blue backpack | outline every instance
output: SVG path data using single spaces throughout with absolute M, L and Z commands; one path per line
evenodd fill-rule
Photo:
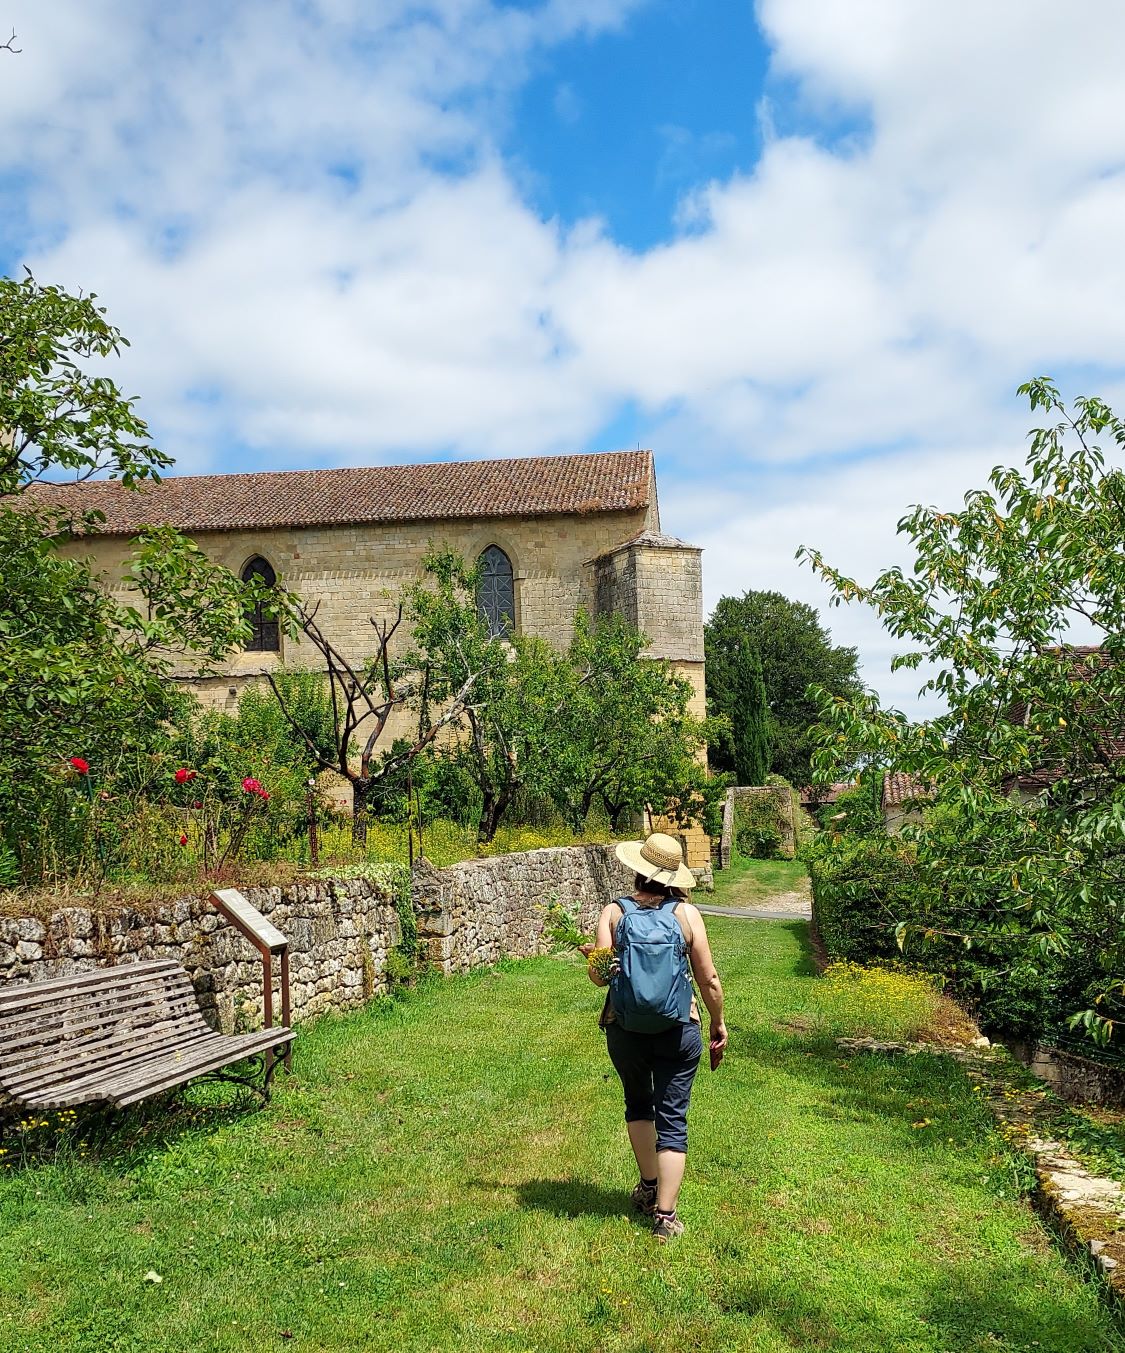
M 610 984 L 612 1006 L 617 1022 L 627 1031 L 656 1034 L 690 1021 L 692 991 L 687 944 L 675 911 L 681 898 L 669 898 L 658 907 L 639 907 L 632 897 L 621 897 L 616 900 L 623 913 L 615 932 L 615 946 L 619 967 Z

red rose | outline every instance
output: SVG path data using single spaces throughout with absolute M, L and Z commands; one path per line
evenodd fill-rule
M 187 783 L 197 777 L 198 772 L 185 768 L 178 768 L 175 773 L 175 782 L 180 785 Z
M 256 779 L 251 777 L 243 778 L 242 785 L 243 791 L 249 794 L 260 794 L 262 790 L 261 783 Z
M 76 756 L 69 759 L 69 763 L 76 773 L 80 775 L 85 775 L 89 773 L 89 764 L 85 759 Z
M 179 843 L 181 847 L 187 846 L 188 842 L 188 838 L 186 834 L 182 834 L 179 839 Z

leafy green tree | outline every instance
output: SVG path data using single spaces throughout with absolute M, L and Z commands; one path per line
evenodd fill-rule
M 767 734 L 771 752 L 767 769 L 800 786 L 810 782 L 813 744 L 810 731 L 818 717 L 818 702 L 807 693 L 811 683 L 842 697 L 856 696 L 861 689 L 857 673 L 858 656 L 854 648 L 834 646 L 815 609 L 773 591 L 748 591 L 740 597 L 721 597 L 704 630 L 708 713 L 725 718 L 730 731 L 711 745 L 709 755 L 713 769 L 734 772 L 740 783 L 762 783 L 762 779 L 742 780 L 749 767 L 739 768 L 736 747 L 747 738 L 746 723 L 753 718 L 753 668 L 755 652 L 760 662 L 769 710 Z
M 582 824 L 596 801 L 601 803 L 616 829 L 649 805 L 659 814 L 669 810 L 685 817 L 700 806 L 705 778 L 698 758 L 712 729 L 689 714 L 691 686 L 673 673 L 666 663 L 644 657 L 649 641 L 620 616 L 603 616 L 594 621 L 579 611 L 568 656 L 571 692 L 552 728 L 554 739 L 549 768 L 550 791 L 575 829 Z
M 1036 379 L 1020 389 L 1052 422 L 1033 432 L 1025 470 L 997 467 L 987 488 L 968 493 L 959 511 L 917 506 L 899 524 L 916 555 L 912 570 L 889 569 L 868 586 L 840 574 L 813 549 L 802 552 L 818 573 L 832 583 L 838 601 L 861 600 L 875 607 L 889 633 L 907 645 L 894 667 L 934 666 L 922 689 L 943 697 L 947 712 L 919 723 L 879 706 L 873 695 L 847 699 L 822 691 L 819 769 L 826 777 L 861 755 L 933 786 L 934 804 L 920 825 L 902 831 L 920 880 L 913 905 L 896 916 L 898 939 L 957 974 L 974 964 L 978 993 L 1035 975 L 1042 996 L 1035 1018 L 1042 1023 L 1078 1007 L 1077 1019 L 1103 1040 L 1114 1037 L 1125 1014 L 1125 761 L 1120 754 L 1125 683 L 1125 473 L 1106 462 L 1099 438 L 1125 449 L 1125 426 L 1100 399 L 1080 398 L 1069 411 L 1048 379 Z M 1076 649 L 1067 642 L 1078 626 L 1097 646 Z
M 0 279 L 0 495 L 14 494 L 34 482 L 60 477 L 59 470 L 79 480 L 106 474 L 130 486 L 171 465 L 171 458 L 151 445 L 146 424 L 135 411 L 135 400 L 123 396 L 114 382 L 101 370 L 101 363 L 129 344 L 118 329 L 108 323 L 94 296 L 73 296 L 54 286 L 44 286 L 29 275 L 22 280 Z
M 467 735 L 458 745 L 457 763 L 469 774 L 480 796 L 479 842 L 491 841 L 521 789 L 531 781 L 541 782 L 550 749 L 557 744 L 557 723 L 572 687 L 560 657 L 541 639 L 516 635 L 509 640 L 492 634 L 477 605 L 479 567 L 471 567 L 450 551 L 434 553 L 426 561 L 427 578 L 411 592 L 410 607 L 416 647 L 405 664 L 424 673 L 415 701 L 422 724 L 432 719 L 431 709 L 444 705 L 468 685 L 470 690 L 457 720 Z
M 479 840 L 488 843 L 523 791 L 551 800 L 577 829 L 598 802 L 617 826 L 647 805 L 686 819 L 709 812 L 722 785 L 709 782 L 699 757 L 710 727 L 687 713 L 692 689 L 663 663 L 644 658 L 647 640 L 619 617 L 576 616 L 574 638 L 566 654 L 559 654 L 541 639 L 517 635 L 508 640 L 492 636 L 476 605 L 477 571 L 447 552 L 428 560 L 429 578 L 413 593 L 411 605 L 417 651 L 406 661 L 428 674 L 423 688 L 427 701 L 442 702 L 475 672 L 471 698 L 465 703 L 461 721 L 466 735 L 457 750 L 457 763 L 470 774 L 480 796 Z
M 135 587 L 136 603 L 112 599 L 81 561 L 64 557 L 56 547 L 74 530 L 96 530 L 97 513 L 69 526 L 48 508 L 49 495 L 30 495 L 28 487 L 64 473 L 78 478 L 107 473 L 131 485 L 156 475 L 170 460 L 149 444 L 145 424 L 100 367 L 101 360 L 118 352 L 125 341 L 90 298 L 75 297 L 28 279 L 0 279 L 0 495 L 0 618 L 0 829 L 9 852 L 20 856 L 23 877 L 41 867 L 43 851 L 28 853 L 28 842 L 44 838 L 43 820 L 72 757 L 87 765 L 100 780 L 116 771 L 161 730 L 177 703 L 167 679 L 177 664 L 207 670 L 248 637 L 246 588 L 229 571 L 211 563 L 195 544 L 168 528 L 152 528 L 139 535 L 125 579 Z

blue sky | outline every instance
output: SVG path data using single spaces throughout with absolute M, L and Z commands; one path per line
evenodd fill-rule
M 913 501 L 954 504 L 999 461 L 1019 461 L 1030 417 L 1013 392 L 1030 374 L 1054 373 L 1069 394 L 1098 393 L 1125 408 L 1125 93 L 1117 56 L 1125 47 L 1125 7 L 1111 0 L 1064 8 L 1051 0 L 951 0 L 939 6 L 875 0 L 255 0 L 157 7 L 137 0 L 8 0 L 22 54 L 0 54 L 0 262 L 66 286 L 96 291 L 133 343 L 116 371 L 183 472 L 539 454 L 645 444 L 656 452 L 665 529 L 703 546 L 707 598 L 768 586 L 825 608 L 828 594 L 792 556 L 805 543 L 860 577 L 905 559 L 894 525 Z M 825 612 L 837 638 L 860 647 L 866 678 L 889 699 L 911 708 L 916 677 L 887 671 L 893 645 L 863 610 Z
M 752 170 L 763 143 L 758 112 L 768 68 L 769 51 L 750 4 L 739 0 L 662 0 L 639 10 L 623 28 L 595 36 L 581 35 L 566 43 L 545 60 L 516 97 L 504 140 L 505 149 L 525 179 L 530 199 L 541 213 L 568 226 L 595 215 L 603 219 L 615 239 L 632 250 L 643 251 L 676 236 L 680 198 L 701 183 Z

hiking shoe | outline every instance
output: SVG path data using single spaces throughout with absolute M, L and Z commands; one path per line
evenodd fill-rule
M 654 1238 L 657 1242 L 662 1244 L 673 1238 L 682 1234 L 684 1230 L 684 1224 L 677 1216 L 675 1212 L 669 1213 L 662 1213 L 656 1212 L 653 1233 Z
M 640 1180 L 632 1191 L 631 1198 L 636 1209 L 646 1216 L 654 1215 L 657 1195 L 657 1188 L 655 1184 L 649 1185 Z

